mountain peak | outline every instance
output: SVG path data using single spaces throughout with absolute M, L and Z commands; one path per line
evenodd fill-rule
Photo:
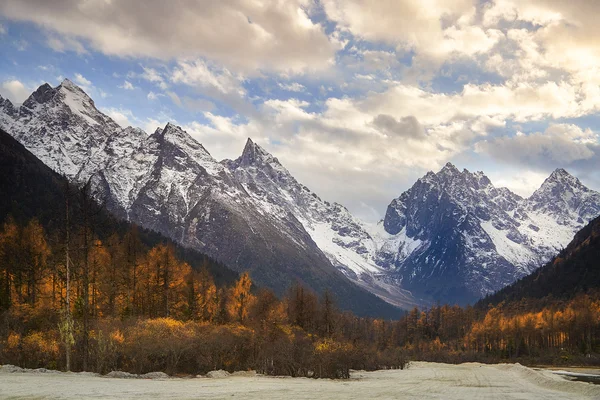
M 558 212 L 564 212 L 568 209 L 563 207 L 566 204 L 573 203 L 574 199 L 579 199 L 581 195 L 585 195 L 589 193 L 594 193 L 591 190 L 581 183 L 579 179 L 573 176 L 561 167 L 552 172 L 548 178 L 543 182 L 539 189 L 536 190 L 529 199 L 535 208 L 550 208 Z
M 169 143 L 180 150 L 184 152 L 206 168 L 211 170 L 214 168 L 208 166 L 216 163 L 208 151 L 195 139 L 181 127 L 170 122 L 169 121 L 161 131 L 160 127 L 154 134 L 158 139 L 160 141 Z
M 573 179 L 574 177 L 564 169 L 562 168 L 558 168 L 553 171 L 549 177 L 550 178 L 555 180 L 560 179 L 560 180 L 567 179 Z
M 264 164 L 272 162 L 279 164 L 278 160 L 260 146 L 253 142 L 251 138 L 248 138 L 240 159 L 240 164 L 244 166 L 260 164 Z
M 95 104 L 92 98 L 79 86 L 70 80 L 65 78 L 61 83 L 55 90 L 57 90 L 65 95 L 65 97 L 70 97 L 76 99 L 82 103 L 86 103 L 91 106 L 95 107 Z
M 36 104 L 44 103 L 51 99 L 56 94 L 56 89 L 52 88 L 48 83 L 44 83 L 35 90 L 27 99 L 23 104 L 30 108 Z
M 60 87 L 71 90 L 82 90 L 80 87 L 73 82 L 67 78 L 65 78 L 61 83 L 59 86 Z
M 579 180 L 579 179 L 575 177 L 562 168 L 558 168 L 552 172 L 549 177 L 545 180 L 540 189 L 544 188 L 546 186 L 553 186 L 557 185 L 565 186 L 573 188 L 583 188 L 587 189 Z
M 460 174 L 460 172 L 456 166 L 450 162 L 447 162 L 444 166 L 439 172 L 440 173 L 452 174 L 452 175 L 456 174 Z
M 181 127 L 170 122 L 168 122 L 163 129 L 157 129 L 156 134 L 165 139 L 165 140 L 177 145 L 187 143 L 193 143 L 197 147 L 202 147 L 200 143 L 199 143 Z

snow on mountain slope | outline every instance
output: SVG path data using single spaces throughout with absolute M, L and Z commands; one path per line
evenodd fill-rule
M 108 137 L 121 129 L 119 125 L 96 109 L 93 100 L 82 90 L 66 78 L 58 87 L 54 88 L 47 84 L 41 86 L 19 107 L 14 107 L 7 99 L 0 102 L 2 114 L 0 121 L 3 127 L 47 165 L 56 171 L 72 179 L 85 180 L 89 177 L 90 173 L 102 166 L 90 164 L 98 160 L 96 152 L 101 152 Z
M 556 170 L 530 198 L 524 199 L 503 188 L 495 188 L 489 179 L 481 172 L 460 171 L 449 163 L 438 173 L 430 172 L 416 182 L 413 187 L 391 202 L 382 225 L 390 236 L 379 250 L 380 265 L 389 266 L 390 273 L 400 285 L 424 296 L 460 302 L 468 302 L 494 291 L 531 272 L 560 251 L 583 225 L 600 214 L 600 195 L 582 185 L 580 181 L 561 169 Z M 410 240 L 420 240 L 420 245 L 407 250 L 405 244 Z
M 241 183 L 265 215 L 271 215 L 277 218 L 291 213 L 302 225 L 320 249 L 338 269 L 351 280 L 389 302 L 405 308 L 423 303 L 414 298 L 411 293 L 396 286 L 391 286 L 385 282 L 386 269 L 376 264 L 375 256 L 379 245 L 376 239 L 369 234 L 370 227 L 352 216 L 350 212 L 340 204 L 324 201 L 295 179 L 281 164 L 278 160 L 249 138 L 242 154 L 237 160 L 226 160 L 222 162 L 230 169 L 237 181 Z
M 15 107 L 10 101 L 0 98 L 0 125 L 27 147 L 47 165 L 78 183 L 90 182 L 93 195 L 116 215 L 162 233 L 185 245 L 202 251 L 241 271 L 250 271 L 254 280 L 282 295 L 294 281 L 302 282 L 319 294 L 329 288 L 337 297 L 341 308 L 351 310 L 360 315 L 389 316 L 397 315 L 398 310 L 348 280 L 319 248 L 301 222 L 285 207 L 272 206 L 252 195 L 225 165 L 216 161 L 204 147 L 179 127 L 169 124 L 150 135 L 131 127 L 123 129 L 95 108 L 93 101 L 77 86 L 65 79 L 56 89 L 44 84 L 20 107 Z
M 437 300 L 447 302 L 469 302 L 508 284 L 542 264 L 569 242 L 575 232 L 600 212 L 600 194 L 590 190 L 564 170 L 556 170 L 530 198 L 524 199 L 504 188 L 496 188 L 482 172 L 460 171 L 450 163 L 437 173 L 429 172 L 389 205 L 384 220 L 377 224 L 367 224 L 357 219 L 342 205 L 325 201 L 296 180 L 277 159 L 249 139 L 241 156 L 235 160 L 216 161 L 204 147 L 179 127 L 169 124 L 150 135 L 137 128 L 122 128 L 95 108 L 94 102 L 72 82 L 65 80 L 56 89 L 43 84 L 19 107 L 0 97 L 0 124 L 50 167 L 78 182 L 91 181 L 94 194 L 115 214 L 165 234 L 184 244 L 206 252 L 239 269 L 251 269 L 258 280 L 282 291 L 294 278 L 309 283 L 317 291 L 336 283 L 346 302 L 357 309 L 364 293 L 346 286 L 350 281 L 392 304 L 407 308 Z M 353 292 L 357 299 L 347 298 Z

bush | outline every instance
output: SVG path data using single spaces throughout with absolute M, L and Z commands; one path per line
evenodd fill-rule
M 180 361 L 193 347 L 195 332 L 191 327 L 192 323 L 186 323 L 169 318 L 160 318 L 140 321 L 129 329 L 124 340 L 124 352 L 133 370 L 140 374 L 155 371 L 163 371 L 169 374 L 177 373 L 177 368 Z

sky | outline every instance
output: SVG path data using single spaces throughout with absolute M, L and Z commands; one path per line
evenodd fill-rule
M 2 0 L 0 8 L 0 94 L 19 104 L 44 81 L 56 86 L 66 77 L 78 84 L 94 99 L 97 107 L 123 126 L 137 126 L 149 133 L 171 121 L 183 127 L 217 159 L 238 158 L 248 137 L 275 155 L 294 176 L 322 198 L 344 204 L 358 217 L 374 222 L 384 215 L 387 205 L 429 170 L 438 171 L 447 161 L 471 171 L 484 171 L 496 186 L 505 186 L 523 196 L 529 196 L 555 168 L 565 168 L 590 188 L 600 190 L 600 23 L 600 2 L 593 0 L 485 0 L 174 0 L 167 2 L 160 0 Z

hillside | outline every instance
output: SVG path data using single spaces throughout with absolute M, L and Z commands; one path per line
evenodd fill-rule
M 584 293 L 600 289 L 600 217 L 598 217 L 577 233 L 569 245 L 556 256 L 553 260 L 524 278 L 490 296 L 480 301 L 480 305 L 497 304 L 503 301 L 508 302 L 519 301 L 523 299 L 540 299 L 551 296 L 556 299 L 570 299 L 581 293 Z
M 0 191 L 3 195 L 0 199 L 0 224 L 4 223 L 9 216 L 13 218 L 19 223 L 24 224 L 32 218 L 37 218 L 45 229 L 49 232 L 59 232 L 64 229 L 65 213 L 65 198 L 68 192 L 71 199 L 77 190 L 70 186 L 67 179 L 54 172 L 5 131 L 0 129 Z M 198 269 L 206 260 L 209 271 L 214 277 L 217 284 L 224 285 L 232 283 L 237 278 L 238 274 L 217 261 L 199 252 L 176 245 L 177 255 Z M 133 227 L 133 224 L 114 218 L 100 206 L 98 211 L 94 216 L 93 232 L 100 238 L 104 239 L 115 233 L 122 235 Z M 157 233 L 147 229 L 137 228 L 140 240 L 146 246 L 151 247 L 159 243 L 174 243 L 169 239 Z M 76 212 L 75 200 L 72 199 L 71 213 Z

